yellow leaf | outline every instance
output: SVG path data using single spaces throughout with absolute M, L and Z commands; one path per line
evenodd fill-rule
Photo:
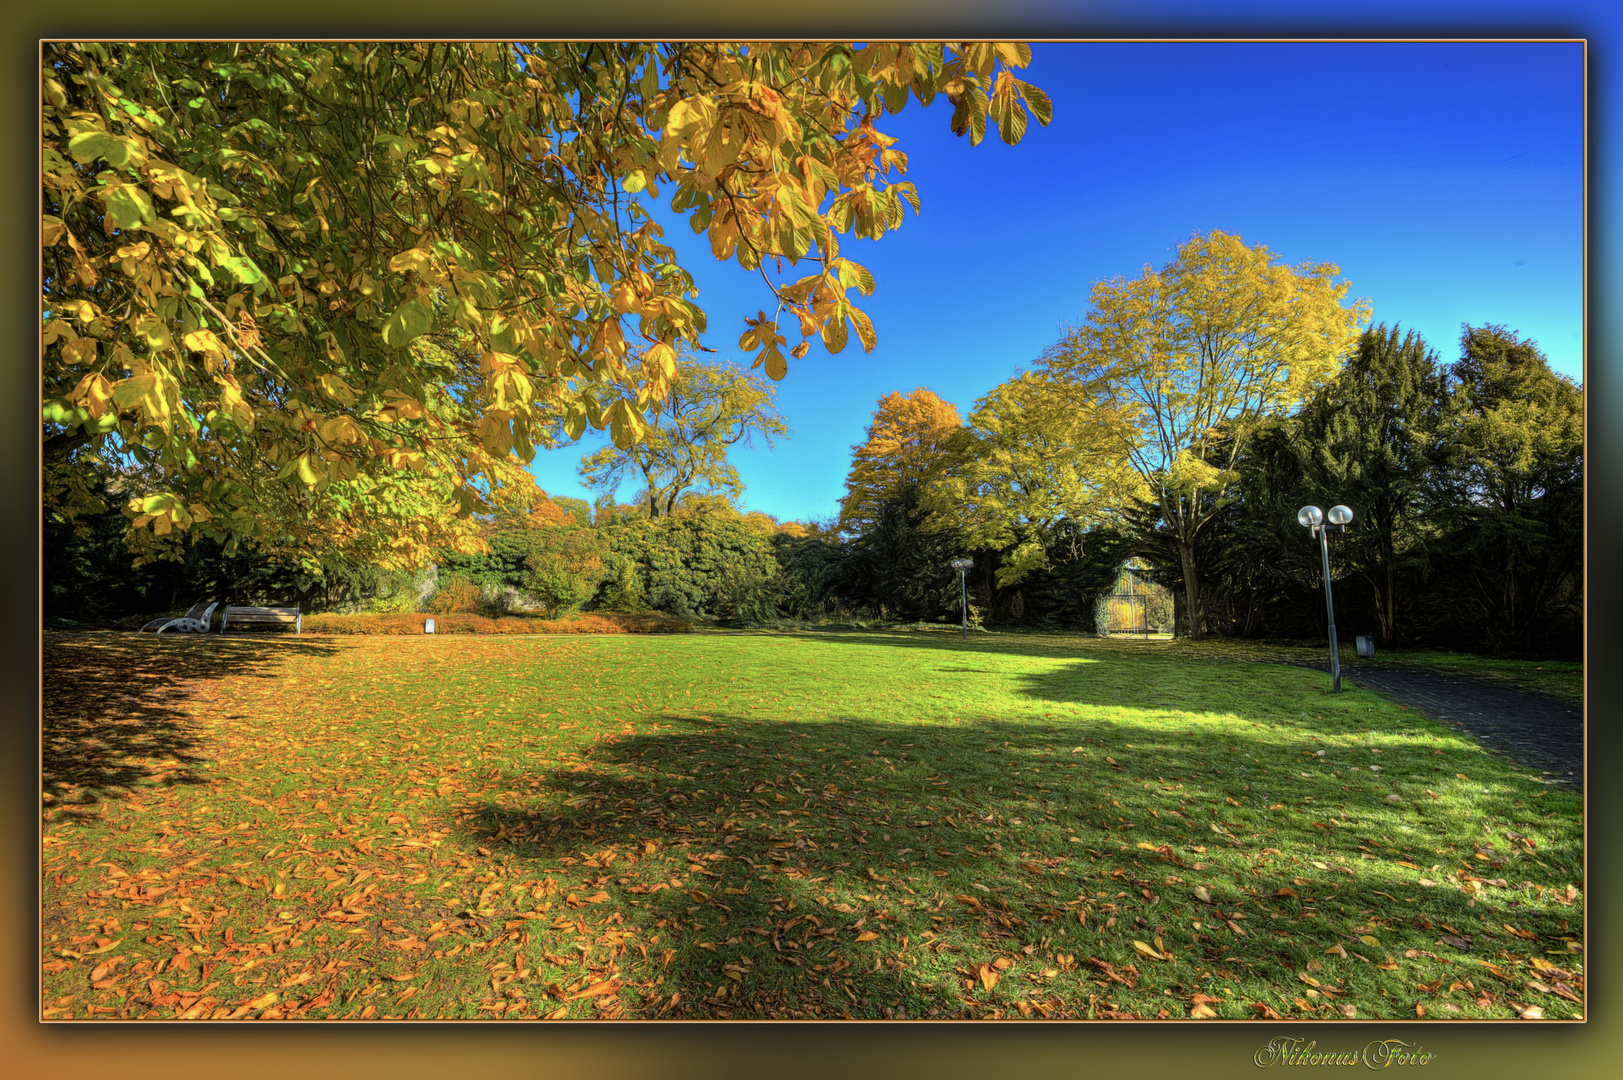
M 872 931 L 863 931 L 856 936 L 856 942 L 864 942 L 877 939 L 879 935 Z
M 1001 977 L 999 973 L 990 966 L 983 964 L 978 968 L 978 976 L 985 990 L 990 991 L 996 986 Z
M 1203 886 L 1198 886 L 1193 889 L 1193 895 L 1202 902 L 1209 904 L 1213 902 L 1209 891 Z
M 1152 946 L 1142 941 L 1134 940 L 1132 944 L 1137 951 L 1154 959 L 1163 960 L 1167 958 Z
M 1210 1007 L 1204 1004 L 1197 1004 L 1191 1009 L 1189 1014 L 1191 1018 L 1211 1018 L 1217 1015 Z
M 1359 935 L 1359 941 L 1363 944 L 1374 947 L 1378 947 L 1381 943 L 1378 939 L 1371 935 Z
M 268 1008 L 278 1000 L 279 995 L 276 991 L 271 991 L 247 1003 L 251 1009 L 259 1010 Z
M 1326 949 L 1324 953 L 1337 955 L 1344 959 L 1349 957 L 1343 946 L 1338 943 Z

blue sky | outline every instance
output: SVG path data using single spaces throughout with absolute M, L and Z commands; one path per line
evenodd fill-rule
M 1192 233 L 1220 229 L 1268 246 L 1289 263 L 1333 261 L 1380 321 L 1419 331 L 1445 362 L 1455 358 L 1461 323 L 1500 323 L 1541 345 L 1557 371 L 1583 381 L 1584 47 L 1571 43 L 1120 43 L 1036 44 L 1026 78 L 1051 94 L 1055 120 L 1010 148 L 991 135 L 976 148 L 949 133 L 946 103 L 908 108 L 878 125 L 906 151 L 923 210 L 878 242 L 848 242 L 841 252 L 872 270 L 878 289 L 866 302 L 880 341 L 867 355 L 854 340 L 837 356 L 816 347 L 777 386 L 777 405 L 794 432 L 774 448 L 737 449 L 732 457 L 746 485 L 744 505 L 790 521 L 835 514 L 851 456 L 881 395 L 926 386 L 968 413 L 977 398 L 1031 363 L 1072 324 L 1084 318 L 1092 283 L 1164 264 Z M 697 278 L 717 357 L 737 359 L 742 322 L 772 299 L 758 276 L 718 263 L 681 219 L 665 215 L 668 239 Z M 580 444 L 538 456 L 532 471 L 551 494 L 587 497 L 575 466 L 599 441 L 590 435 Z

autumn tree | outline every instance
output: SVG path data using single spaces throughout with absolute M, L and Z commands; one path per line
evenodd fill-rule
M 839 515 L 840 527 L 858 535 L 876 526 L 887 505 L 906 493 L 914 510 L 925 486 L 937 477 L 946 464 L 950 444 L 962 426 L 956 407 L 922 386 L 905 396 L 896 390 L 881 398 L 863 444 L 853 447 L 853 458 Z
M 627 477 L 642 480 L 644 505 L 651 519 L 673 514 L 683 494 L 696 489 L 737 499 L 744 489 L 735 467 L 726 455 L 736 445 L 750 446 L 757 437 L 770 446 L 789 431 L 775 407 L 773 388 L 760 378 L 726 365 L 707 365 L 685 357 L 679 363 L 664 400 L 651 403 L 647 431 L 639 441 L 622 446 L 611 443 L 584 458 L 579 470 L 589 487 L 612 494 Z
M 1158 271 L 1147 267 L 1139 277 L 1097 283 L 1086 320 L 1045 353 L 1041 369 L 1078 400 L 1096 401 L 1116 415 L 1117 451 L 1140 476 L 1163 524 L 1175 540 L 1193 637 L 1205 636 L 1195 539 L 1231 493 L 1252 426 L 1266 417 L 1287 413 L 1332 374 L 1367 317 L 1367 301 L 1343 305 L 1349 283 L 1334 281 L 1340 271 L 1332 264 L 1283 265 L 1265 246 L 1246 246 L 1240 237 L 1214 231 L 1181 245 L 1175 258 Z
M 1142 481 L 1119 451 L 1116 432 L 1122 418 L 1110 402 L 1076 394 L 1073 386 L 1048 375 L 1027 372 L 1002 384 L 978 402 L 962 431 L 948 443 L 942 464 L 923 491 L 922 507 L 929 515 L 927 526 L 934 530 L 961 528 L 970 547 L 1004 552 L 996 575 L 999 586 L 1013 586 L 1049 564 L 1050 555 L 1062 552 L 1065 558 L 1080 557 L 1087 529 L 1120 524 L 1119 508 L 1132 502 L 1143 489 Z
M 990 118 L 1007 143 L 1051 117 L 1047 98 L 1012 73 L 1029 62 L 1029 48 L 1005 43 L 534 43 L 45 42 L 42 51 L 42 447 L 51 499 L 66 511 L 93 503 L 73 464 L 93 453 L 137 463 L 149 482 L 128 500 L 133 528 L 168 544 L 181 532 L 308 553 L 336 551 L 407 566 L 446 543 L 480 545 L 467 516 L 484 511 L 535 447 L 597 427 L 623 447 L 644 437 L 648 410 L 671 390 L 680 342 L 697 344 L 708 323 L 692 282 L 648 213 L 661 189 L 721 258 L 761 272 L 773 306 L 745 324 L 741 344 L 774 380 L 787 371 L 785 330 L 801 337 L 789 355 L 805 356 L 813 339 L 838 352 L 852 331 L 871 350 L 875 331 L 850 294 L 872 291 L 872 275 L 842 252 L 843 237 L 878 238 L 919 207 L 902 152 L 878 125 L 908 102 L 948 98 L 951 130 L 980 142 Z

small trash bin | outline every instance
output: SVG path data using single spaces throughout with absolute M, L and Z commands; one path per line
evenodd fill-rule
M 1358 635 L 1356 638 L 1356 651 L 1358 657 L 1366 659 L 1372 659 L 1376 653 L 1372 636 L 1366 635 Z
M 425 620 L 424 627 L 424 634 L 431 634 L 435 633 L 435 620 L 431 618 Z

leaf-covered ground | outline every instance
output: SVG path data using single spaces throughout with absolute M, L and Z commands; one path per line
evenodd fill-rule
M 44 642 L 42 1006 L 46 1018 L 1360 1017 L 1578 1018 L 1583 994 L 1581 805 L 1576 798 L 1365 691 L 1328 695 L 1322 674 L 1284 666 L 1232 663 L 1175 647 L 1097 639 L 873 633 L 643 637 L 155 637 L 49 633 Z

